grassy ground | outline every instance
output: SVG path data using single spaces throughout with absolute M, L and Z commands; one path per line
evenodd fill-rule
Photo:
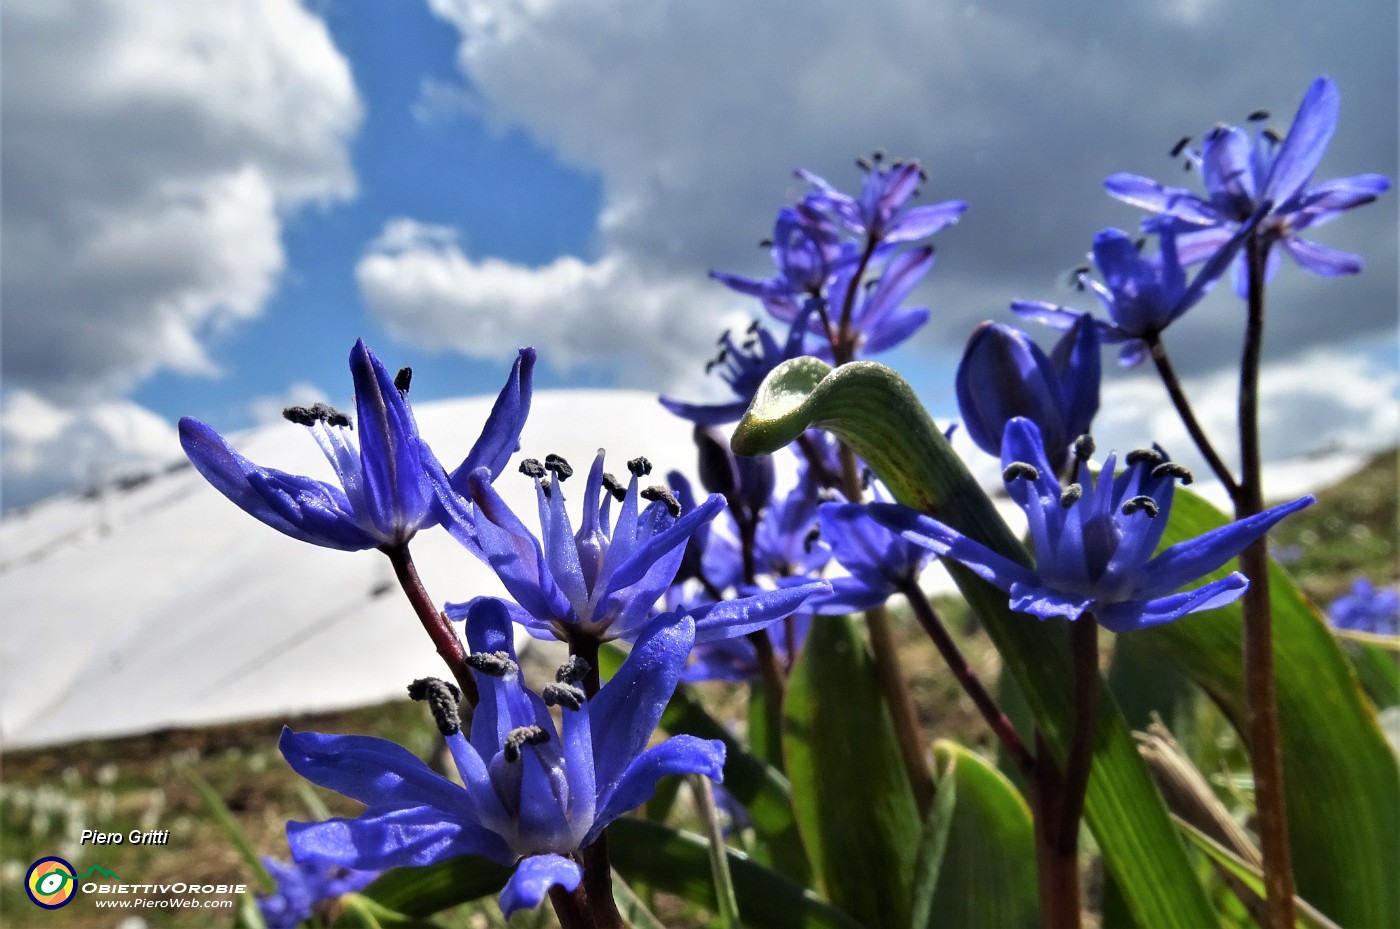
M 81 871 L 98 864 L 128 883 L 255 883 L 251 872 L 184 773 L 191 769 L 213 786 L 260 854 L 285 856 L 285 820 L 314 818 L 321 804 L 337 815 L 354 815 L 357 805 L 300 781 L 283 762 L 274 747 L 282 725 L 327 732 L 349 732 L 392 738 L 423 758 L 433 755 L 439 739 L 422 708 L 405 700 L 346 712 L 177 731 L 7 754 L 0 783 L 0 927 L 68 929 L 75 927 L 225 927 L 235 925 L 235 910 L 127 910 L 145 922 L 122 922 L 122 911 L 97 910 L 85 899 L 53 912 L 41 912 L 26 899 L 21 884 L 29 863 L 44 855 L 61 855 Z M 1382 584 L 1396 579 L 1397 453 L 1389 452 L 1372 460 L 1360 474 L 1319 495 L 1319 505 L 1288 522 L 1277 533 L 1275 545 L 1300 549 L 1291 567 L 1314 598 L 1324 605 L 1361 573 Z M 905 669 L 919 716 L 928 731 L 989 750 L 989 740 L 974 711 L 912 622 L 899 623 Z M 983 679 L 995 680 L 998 659 L 986 638 L 970 628 L 962 605 L 950 599 L 939 605 Z M 82 831 L 171 830 L 168 846 L 99 846 L 77 844 Z M 704 698 L 718 716 L 741 722 L 747 715 L 742 687 L 705 689 Z M 493 900 L 483 906 L 467 907 L 440 920 L 444 927 L 483 929 L 499 922 Z M 670 926 L 704 926 L 709 916 L 676 900 L 654 900 L 658 915 Z M 548 912 L 518 916 L 516 926 L 551 925 Z M 526 668 L 531 681 L 547 680 L 552 668 Z

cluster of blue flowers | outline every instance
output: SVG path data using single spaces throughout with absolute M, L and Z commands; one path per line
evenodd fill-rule
M 361 341 L 350 352 L 355 417 L 323 405 L 285 411 L 321 445 L 339 480 L 337 485 L 258 466 L 237 453 L 209 425 L 181 421 L 181 442 L 200 474 L 245 511 L 292 538 L 340 550 L 378 549 L 399 558 L 416 534 L 438 525 L 496 572 L 510 596 L 443 605 L 442 616 L 464 629 L 457 686 L 427 677 L 409 690 L 430 707 L 461 781 L 448 780 L 395 743 L 372 738 L 284 732 L 281 751 L 299 774 L 366 804 L 360 817 L 288 825 L 294 865 L 266 914 L 309 913 L 317 897 L 346 893 L 380 870 L 476 854 L 516 868 L 499 901 L 506 915 L 581 885 L 585 854 L 612 821 L 647 800 L 663 775 L 696 774 L 722 779 L 723 744 L 681 735 L 647 747 L 678 682 L 756 679 L 767 661 L 788 670 L 820 616 L 864 611 L 911 590 L 934 555 L 959 561 L 1007 594 L 1011 608 L 1040 620 L 1093 618 L 1116 633 L 1158 624 L 1237 600 L 1248 582 L 1238 572 L 1181 593 L 1182 588 L 1226 563 L 1285 516 L 1313 502 L 1306 496 L 1157 553 L 1177 486 L 1192 475 L 1155 446 L 1092 464 L 1103 345 L 1120 344 L 1125 365 L 1141 360 L 1166 327 L 1190 309 L 1238 258 L 1245 236 L 1263 233 L 1316 274 L 1354 273 L 1360 263 L 1297 235 L 1379 195 L 1389 183 L 1373 175 L 1313 185 L 1311 178 L 1336 119 L 1336 87 L 1322 77 L 1312 85 L 1286 137 L 1221 126 L 1187 155 L 1206 179 L 1206 197 L 1130 175 L 1109 178 L 1110 193 L 1154 212 L 1143 228 L 1159 242 L 1154 256 L 1116 228 L 1096 235 L 1092 254 L 1102 282 L 1080 272 L 1110 320 L 1043 302 L 1018 301 L 1011 309 L 1063 331 L 1048 353 L 1020 328 L 989 321 L 973 332 L 955 379 L 962 424 L 977 447 L 1001 459 L 1006 490 L 1027 517 L 1036 566 L 1014 562 L 924 514 L 899 506 L 835 437 L 812 430 L 797 440 L 798 481 L 780 488 L 771 459 L 738 459 L 716 426 L 739 419 L 767 374 L 783 361 L 807 353 L 838 364 L 880 353 L 908 339 L 930 317 L 928 308 L 902 305 L 934 264 L 928 238 L 959 219 L 966 203 L 912 204 L 925 173 L 915 161 L 861 160 L 861 194 L 849 197 L 813 173 L 798 171 L 811 190 L 778 213 L 770 245 L 775 273 L 764 280 L 714 272 L 716 280 L 760 302 L 768 317 L 738 339 L 726 332 L 710 366 L 734 393 L 729 402 L 701 405 L 663 396 L 666 408 L 695 424 L 703 500 L 679 472 L 653 484 L 647 459 L 629 460 L 625 482 L 608 472 L 601 450 L 578 483 L 571 464 L 556 455 L 516 462 L 537 488 L 539 529 L 531 530 L 492 486 L 516 453 L 530 406 L 535 352 L 523 348 L 474 447 L 450 472 L 420 437 L 408 399 L 411 371 L 392 376 Z M 525 684 L 512 642 L 514 626 L 567 643 L 572 658 L 537 690 Z M 597 665 L 599 645 L 616 640 L 632 646 L 619 671 L 602 681 Z M 1363 592 L 1336 606 L 1337 625 L 1360 626 Z M 566 486 L 582 486 L 577 522 L 566 507 Z

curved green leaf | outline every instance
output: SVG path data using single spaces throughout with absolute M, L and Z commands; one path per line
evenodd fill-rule
M 614 868 L 626 878 L 678 896 L 714 910 L 716 906 L 709 859 L 708 843 L 701 837 L 646 820 L 624 817 L 608 827 L 609 848 Z M 730 848 L 727 854 L 743 924 L 750 929 L 862 929 L 858 924 L 802 885 Z
M 914 861 L 919 839 L 919 814 L 889 717 L 866 650 L 850 617 L 825 617 L 814 623 L 792 673 L 784 708 L 784 746 L 800 828 L 813 865 L 833 903 L 862 923 L 881 927 L 908 926 Z
M 1299 895 L 1343 926 L 1385 926 L 1400 914 L 1400 881 L 1394 880 L 1400 850 L 1400 768 L 1346 658 L 1329 629 L 1282 569 L 1271 563 L 1270 586 L 1274 619 L 1275 672 L 1292 856 Z M 1186 671 L 1243 733 L 1246 709 L 1243 696 L 1242 617 L 1238 604 L 1137 633 L 1143 640 Z M 1226 517 L 1203 499 L 1178 489 L 1162 545 L 1194 537 L 1226 523 Z
M 921 509 L 1006 557 L 1028 562 L 1028 556 L 900 376 L 877 362 L 856 362 L 833 370 L 816 359 L 793 359 L 769 374 L 731 440 L 736 453 L 756 454 L 774 451 L 814 424 L 835 432 L 865 459 L 901 503 Z M 1094 761 L 1086 804 L 1086 819 L 1140 926 L 1196 928 L 1219 923 L 1140 758 L 1123 718 L 1107 689 L 1101 695 Z M 980 618 L 1031 707 L 1037 723 L 1056 752 L 1062 756 L 1071 732 L 1067 630 L 1064 623 L 1042 622 L 1009 612 L 1007 597 L 957 564 L 948 564 L 950 573 Z
M 915 881 L 914 914 L 910 925 L 917 929 L 936 929 L 947 926 L 980 926 L 1033 929 L 1039 925 L 1033 825 L 1029 809 L 1010 781 L 977 754 L 949 740 L 934 744 L 938 773 L 936 801 L 925 826 Z

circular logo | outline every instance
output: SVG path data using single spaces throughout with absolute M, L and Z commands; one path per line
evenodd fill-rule
M 25 884 L 26 892 L 33 903 L 40 907 L 48 909 L 57 909 L 69 903 L 76 894 L 77 887 L 74 867 L 64 859 L 56 857 L 46 857 L 38 860 L 31 865 L 26 875 Z

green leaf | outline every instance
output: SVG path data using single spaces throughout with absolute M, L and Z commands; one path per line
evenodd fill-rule
M 813 425 L 834 431 L 864 458 L 900 502 L 930 514 L 1004 556 L 1028 563 L 1028 556 L 902 378 L 888 368 L 873 362 L 855 362 L 834 370 L 814 358 L 787 361 L 769 374 L 733 436 L 734 451 L 750 455 L 774 451 Z M 1136 750 L 1131 734 L 1110 694 L 1101 694 L 1094 761 L 1086 804 L 1086 819 L 1140 926 L 1195 928 L 1217 925 L 1215 914 Z M 948 563 L 949 571 L 993 640 L 1052 748 L 1063 758 L 1071 730 L 1069 698 L 1070 668 L 1066 625 L 1010 613 L 1007 597 L 959 565 Z
M 1214 866 L 1234 878 L 1236 885 L 1244 889 L 1248 898 L 1241 901 L 1252 911 L 1261 911 L 1265 904 L 1265 888 L 1262 874 L 1259 868 L 1243 860 L 1236 854 L 1185 821 L 1177 819 L 1176 823 L 1186 837 L 1202 851 Z M 1297 910 L 1296 926 L 1300 929 L 1340 929 L 1337 925 L 1302 899 L 1294 897 Z
M 1364 689 L 1379 711 L 1400 705 L 1400 657 L 1394 653 L 1400 638 L 1393 636 L 1366 636 L 1342 635 L 1334 629 Z M 1376 642 L 1371 639 L 1383 639 L 1392 641 Z
M 1391 925 L 1400 909 L 1400 881 L 1395 880 L 1395 863 L 1400 860 L 1400 768 L 1338 642 L 1283 569 L 1271 563 L 1270 584 L 1274 621 L 1275 671 L 1291 850 L 1299 895 L 1344 927 Z M 1237 604 L 1136 633 L 1161 654 L 1177 664 L 1209 695 L 1241 733 L 1246 711 L 1243 693 L 1242 616 Z M 1226 523 L 1226 516 L 1198 497 L 1178 488 L 1163 546 L 1194 537 Z
M 405 917 L 426 917 L 457 905 L 499 892 L 514 869 L 477 856 L 461 856 L 428 866 L 391 869 L 359 893 L 385 909 Z
M 791 787 L 786 777 L 748 750 L 724 725 L 713 718 L 702 706 L 689 687 L 683 685 L 677 688 L 660 720 L 660 728 L 671 734 L 689 734 L 700 738 L 719 740 L 725 744 L 724 788 L 748 810 L 755 833 L 766 845 L 774 866 L 789 876 L 805 884 L 811 872 L 793 811 Z M 621 664 L 623 653 L 613 645 L 600 648 L 600 664 L 605 677 L 610 677 Z
M 908 924 L 914 859 L 919 841 L 919 815 L 890 720 L 865 648 L 850 617 L 823 617 L 812 628 L 791 676 L 785 705 L 784 742 L 799 825 L 814 867 L 833 903 L 868 926 L 903 926 Z
M 946 926 L 978 926 L 1035 929 L 1039 924 L 1033 824 L 1028 806 L 1007 778 L 975 753 L 949 740 L 935 743 L 935 756 L 939 773 L 935 804 L 925 825 L 916 874 L 914 913 L 911 924 L 915 929 L 935 929 Z
M 635 929 L 665 929 L 664 925 L 649 910 L 641 899 L 614 868 L 612 876 L 615 903 L 624 919 Z
M 625 816 L 608 827 L 609 849 L 613 866 L 629 880 L 679 896 L 714 911 L 716 907 L 709 858 L 708 843 L 701 837 L 645 820 Z M 749 929 L 861 929 L 860 925 L 804 886 L 730 848 L 726 852 L 743 923 Z

